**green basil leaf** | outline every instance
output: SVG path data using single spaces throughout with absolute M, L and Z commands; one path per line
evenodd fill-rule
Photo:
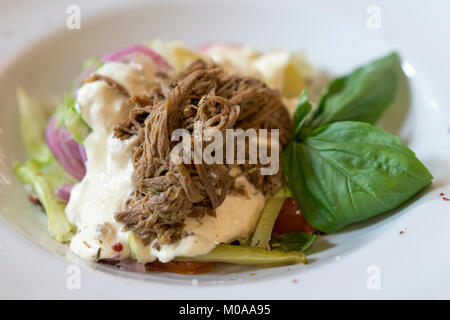
M 309 234 L 301 232 L 289 232 L 284 234 L 272 237 L 271 241 L 271 245 L 272 249 L 279 250 L 285 252 L 289 252 L 296 251 L 303 252 L 308 249 L 317 238 L 317 235 L 313 234 Z
M 333 122 L 349 120 L 367 122 L 372 124 L 376 122 L 386 108 L 394 99 L 401 73 L 400 61 L 397 53 L 392 53 L 382 58 L 378 59 L 358 68 L 349 75 L 335 79 L 328 86 L 325 93 L 322 97 L 308 125 L 311 130 Z
M 303 90 L 300 96 L 299 102 L 293 116 L 292 126 L 293 130 L 293 140 L 300 140 L 301 138 L 301 130 L 303 126 L 307 119 L 307 117 L 311 111 L 312 107 L 308 99 L 308 94 L 306 90 L 307 89 Z
M 291 142 L 282 154 L 283 169 L 289 186 L 299 204 L 306 219 L 313 227 L 327 233 L 335 232 L 352 223 L 364 220 L 396 208 L 430 184 L 433 177 L 425 166 L 418 160 L 414 153 L 395 136 L 369 124 L 361 122 L 346 121 L 333 123 L 315 130 L 300 142 Z

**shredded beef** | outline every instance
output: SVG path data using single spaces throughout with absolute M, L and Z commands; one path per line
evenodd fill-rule
M 134 168 L 133 179 L 134 191 L 129 197 L 123 209 L 114 216 L 116 220 L 125 224 L 124 229 L 132 231 L 147 244 L 156 239 L 155 245 L 171 243 L 186 235 L 184 229 L 184 220 L 188 217 L 201 217 L 206 214 L 215 215 L 215 209 L 221 205 L 227 195 L 234 187 L 234 179 L 228 174 L 233 165 L 221 164 L 177 164 L 172 160 L 171 151 L 178 142 L 170 140 L 173 129 L 184 128 L 193 133 L 195 123 L 200 123 L 203 131 L 212 128 L 220 130 L 225 137 L 225 129 L 248 128 L 280 129 L 280 142 L 282 147 L 288 142 L 290 125 L 289 115 L 281 100 L 279 92 L 271 89 L 255 78 L 240 76 L 229 72 L 216 65 L 199 60 L 177 75 L 157 74 L 155 85 L 144 95 L 131 97 L 129 101 L 134 105 L 127 120 L 115 127 L 115 137 L 126 140 L 135 135 L 132 158 Z M 272 194 L 281 184 L 281 168 L 275 176 L 261 176 L 258 165 L 245 164 L 239 165 L 242 171 L 254 185 L 266 195 Z M 203 148 L 211 142 L 203 142 Z

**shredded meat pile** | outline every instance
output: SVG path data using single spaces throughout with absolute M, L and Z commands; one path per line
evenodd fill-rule
M 225 145 L 225 129 L 247 128 L 280 129 L 280 143 L 282 148 L 289 140 L 290 117 L 282 102 L 279 92 L 271 89 L 255 78 L 238 76 L 216 65 L 199 60 L 194 63 L 183 72 L 175 76 L 164 74 L 157 74 L 156 83 L 147 94 L 130 98 L 133 108 L 130 112 L 128 119 L 115 128 L 115 137 L 122 139 L 128 139 L 134 136 L 132 161 L 134 167 L 133 182 L 135 190 L 128 199 L 124 208 L 114 216 L 116 220 L 125 224 L 125 230 L 133 231 L 146 245 L 156 239 L 155 245 L 171 243 L 186 235 L 183 228 L 186 217 L 201 217 L 207 214 L 214 215 L 217 207 L 221 205 L 228 193 L 234 191 L 234 178 L 230 176 L 229 172 L 233 165 L 225 164 L 176 164 L 171 157 L 171 151 L 178 142 L 171 141 L 171 133 L 178 128 L 184 128 L 193 133 L 195 123 L 200 123 L 202 129 L 215 128 L 223 133 Z M 259 165 L 249 164 L 241 164 L 240 169 L 254 186 L 266 195 L 272 194 L 281 184 L 281 167 L 276 175 L 260 175 Z M 203 148 L 207 146 L 209 142 L 203 142 Z

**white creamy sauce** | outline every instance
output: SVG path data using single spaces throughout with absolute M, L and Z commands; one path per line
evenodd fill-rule
M 114 215 L 122 206 L 125 200 L 133 190 L 131 180 L 133 169 L 130 159 L 131 152 L 130 141 L 123 142 L 110 136 L 101 135 L 93 133 L 84 141 L 88 158 L 86 175 L 82 181 L 73 188 L 69 202 L 66 208 L 66 214 L 70 221 L 77 226 L 78 232 L 72 239 L 70 246 L 73 251 L 84 258 L 93 259 L 98 256 L 102 258 L 109 258 L 119 254 L 111 248 L 118 242 L 127 243 L 128 234 L 121 231 L 121 226 L 115 222 Z M 121 255 L 127 255 L 127 251 L 122 251 Z
M 131 107 L 124 96 L 104 81 L 96 81 L 84 84 L 78 91 L 76 107 L 93 130 L 84 143 L 87 155 L 87 171 L 84 179 L 73 188 L 66 212 L 68 218 L 79 230 L 70 243 L 70 249 L 82 257 L 89 259 L 118 257 L 118 253 L 112 247 L 120 242 L 124 248 L 120 253 L 121 258 L 129 257 L 130 252 L 128 242 L 129 233 L 122 231 L 123 225 L 115 221 L 114 214 L 120 210 L 134 188 L 132 184 L 133 167 L 131 161 L 131 144 L 133 139 L 121 140 L 113 137 L 113 126 L 126 118 Z M 186 230 L 193 234 L 173 244 L 160 246 L 159 251 L 151 245 L 139 247 L 139 261 L 151 261 L 157 258 L 164 263 L 178 256 L 195 256 L 209 253 L 218 243 L 225 243 L 250 236 L 256 224 L 265 203 L 265 198 L 244 176 L 238 176 L 234 183 L 242 186 L 247 195 L 229 194 L 216 212 L 216 217 L 206 216 L 201 219 L 186 219 Z M 127 64 L 116 62 L 109 62 L 102 66 L 96 73 L 112 78 L 126 89 L 131 96 L 145 92 L 153 80 L 152 70 L 135 63 Z M 259 55 L 250 49 L 226 51 L 221 53 L 216 49 L 210 54 L 214 61 L 231 64 L 243 69 L 247 68 L 249 60 L 257 60 L 251 72 L 265 75 L 276 74 L 277 69 L 283 65 L 282 57 L 268 57 L 264 60 L 258 60 Z M 239 175 L 239 171 L 233 170 L 232 174 Z M 229 61 L 224 61 L 226 55 Z
M 82 85 L 77 94 L 77 106 L 86 121 L 93 130 L 84 142 L 88 160 L 86 164 L 87 168 L 86 174 L 82 181 L 73 188 L 69 202 L 65 210 L 68 218 L 78 229 L 77 233 L 72 239 L 70 246 L 73 251 L 83 257 L 89 259 L 115 257 L 118 253 L 111 248 L 118 242 L 123 244 L 122 256 L 128 256 L 127 233 L 121 231 L 122 226 L 114 220 L 114 213 L 120 209 L 129 195 L 133 190 L 132 179 L 133 167 L 131 161 L 131 140 L 121 140 L 113 137 L 113 126 L 126 118 L 131 107 L 127 102 L 127 98 L 103 81 L 96 81 Z M 147 87 L 147 81 L 142 72 L 136 68 L 120 63 L 113 62 L 105 64 L 96 73 L 112 78 L 124 87 L 131 94 L 138 94 L 144 92 Z

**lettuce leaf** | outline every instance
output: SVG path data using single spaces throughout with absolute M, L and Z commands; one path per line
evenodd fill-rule
M 79 112 L 75 108 L 75 100 L 71 93 L 66 93 L 63 100 L 63 104 L 65 109 L 63 121 L 64 126 L 66 127 L 76 142 L 82 144 L 84 140 L 89 134 L 92 130 L 88 124 L 84 120 Z
M 48 119 L 47 109 L 45 105 L 27 95 L 20 87 L 17 91 L 18 104 L 20 116 L 21 131 L 24 144 L 31 158 L 23 164 L 17 163 L 13 165 L 13 170 L 17 177 L 25 184 L 30 185 L 43 206 L 48 217 L 48 228 L 51 236 L 60 242 L 68 242 L 77 230 L 67 219 L 64 211 L 65 205 L 55 194 L 55 190 L 64 184 L 70 184 L 76 182 L 59 164 L 52 154 L 45 141 L 45 129 Z M 62 111 L 59 107 L 56 113 L 59 117 Z
M 44 133 L 48 118 L 46 115 L 46 106 L 42 103 L 28 96 L 23 89 L 19 88 L 17 90 L 17 97 L 20 119 L 20 125 L 23 141 L 27 151 L 32 157 L 42 163 L 46 163 L 50 161 L 52 155 L 50 151 L 46 146 L 45 137 Z
M 63 184 L 75 182 L 60 166 L 52 156 L 48 163 L 43 164 L 33 158 L 22 164 L 15 164 L 13 169 L 17 177 L 25 184 L 30 185 L 43 206 L 48 218 L 48 229 L 51 236 L 60 242 L 68 242 L 75 233 L 76 229 L 68 220 L 64 212 L 65 204 L 55 194 L 56 189 Z

